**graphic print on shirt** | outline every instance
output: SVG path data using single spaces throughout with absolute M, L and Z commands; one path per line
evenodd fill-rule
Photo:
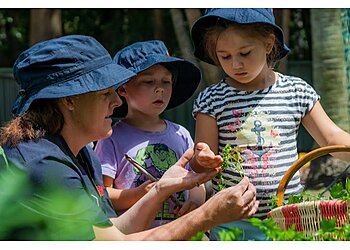
M 243 164 L 245 173 L 254 185 L 269 185 L 269 181 L 270 177 L 275 175 L 275 169 L 271 168 L 269 163 L 274 152 L 278 147 L 280 139 L 278 128 L 274 127 L 269 115 L 264 111 L 257 108 L 249 111 L 245 119 L 241 119 L 242 110 L 233 110 L 232 113 L 234 122 L 229 127 L 231 131 L 235 133 L 237 142 L 241 150 L 242 157 L 244 160 Z
M 151 144 L 146 147 L 139 150 L 136 155 L 135 160 L 143 166 L 150 173 L 157 178 L 161 178 L 164 173 L 168 169 L 177 162 L 177 158 L 175 152 L 165 144 L 159 144 Z M 175 219 L 175 216 L 172 212 L 175 206 L 171 201 L 169 202 L 165 202 L 161 210 L 156 217 L 157 220 L 164 220 Z M 136 173 L 137 177 L 134 182 L 135 182 L 135 186 L 138 186 L 145 182 L 148 178 L 142 174 L 139 170 L 133 167 L 133 171 Z M 177 194 L 176 194 L 179 201 L 184 201 L 184 193 L 182 192 Z

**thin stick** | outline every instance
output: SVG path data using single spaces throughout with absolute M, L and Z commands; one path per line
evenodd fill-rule
M 155 182 L 159 180 L 159 179 L 154 176 L 150 173 L 142 166 L 136 161 L 132 158 L 126 154 L 125 153 L 125 158 L 134 166 L 147 177 L 147 178 L 153 182 Z M 181 207 L 181 203 L 178 201 L 174 195 L 171 195 L 169 198 L 175 203 L 177 207 Z

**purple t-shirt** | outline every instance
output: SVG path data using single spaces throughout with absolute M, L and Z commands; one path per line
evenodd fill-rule
M 130 189 L 138 186 L 148 179 L 135 168 L 125 159 L 124 154 L 126 153 L 138 162 L 157 178 L 160 178 L 168 168 L 176 162 L 188 148 L 193 148 L 193 141 L 188 130 L 178 124 L 165 120 L 167 126 L 165 130 L 160 132 L 152 132 L 144 131 L 129 125 L 121 120 L 112 127 L 113 131 L 111 136 L 98 142 L 95 150 L 101 161 L 102 167 L 102 174 L 114 178 L 114 188 L 121 189 Z M 171 201 L 164 203 L 162 209 L 157 215 L 155 223 L 152 224 L 152 227 L 168 222 L 176 218 L 171 212 L 174 206 Z M 176 195 L 179 201 L 185 201 L 185 193 L 182 192 Z

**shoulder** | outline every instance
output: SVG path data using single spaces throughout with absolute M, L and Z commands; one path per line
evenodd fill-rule
M 183 126 L 180 124 L 172 122 L 168 120 L 165 120 L 166 123 L 170 130 L 174 131 L 183 135 L 190 135 L 189 131 Z
M 305 80 L 300 77 L 296 76 L 286 75 L 279 73 L 280 82 L 290 84 L 304 86 L 310 86 L 310 84 L 305 81 Z
M 67 155 L 55 144 L 45 139 L 38 139 L 40 140 L 33 141 L 23 142 L 12 148 L 8 147 L 4 147 L 5 152 L 7 156 L 11 161 L 19 163 L 26 165 L 31 162 L 38 162 L 41 160 L 52 157 L 56 157 L 60 158 L 67 159 Z
M 228 86 L 229 85 L 225 84 L 223 80 L 215 84 L 213 84 L 205 88 L 201 91 L 199 95 L 201 96 L 205 96 L 212 95 L 214 93 L 216 94 L 221 92 L 225 90 Z
M 76 166 L 72 161 L 69 156 L 64 153 L 57 145 L 45 139 L 41 139 L 37 141 L 31 141 L 19 144 L 13 148 L 5 148 L 6 156 L 7 154 L 9 160 L 18 167 L 27 171 L 30 175 L 37 183 L 42 182 L 56 181 L 60 181 L 64 178 L 69 177 L 78 177 L 77 172 L 73 170 Z

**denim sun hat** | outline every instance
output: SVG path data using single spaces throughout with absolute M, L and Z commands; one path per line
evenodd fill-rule
M 15 62 L 13 68 L 13 72 L 16 82 L 20 86 L 20 90 L 13 106 L 12 113 L 18 116 L 27 111 L 34 100 L 50 98 L 58 98 L 82 94 L 94 91 L 99 91 L 114 86 L 118 87 L 135 75 L 134 73 L 114 63 L 108 51 L 93 37 L 80 35 L 70 35 L 41 42 L 33 46 L 21 53 Z
M 259 23 L 265 23 L 271 25 L 274 29 L 275 35 L 281 46 L 279 46 L 279 52 L 277 56 L 278 59 L 281 59 L 287 55 L 291 50 L 285 45 L 284 40 L 284 34 L 281 28 L 275 24 L 275 20 L 272 9 L 266 8 L 215 8 L 213 9 L 206 9 L 204 15 L 197 20 L 192 27 L 191 32 L 192 39 L 195 47 L 194 55 L 199 59 L 210 64 L 215 64 L 209 56 L 206 51 L 203 45 L 203 37 L 206 29 L 211 26 L 215 25 L 219 18 L 229 21 L 242 24 Z
M 148 40 L 150 41 L 136 42 L 118 51 L 113 59 L 113 61 L 129 70 L 130 70 L 137 74 L 157 64 L 170 64 L 178 70 L 176 80 L 173 87 L 172 94 L 167 109 L 173 108 L 183 103 L 191 97 L 196 90 L 201 80 L 201 72 L 195 65 L 188 61 L 178 58 L 170 56 L 168 50 L 163 42 L 158 40 Z M 117 112 L 118 108 L 116 108 Z

